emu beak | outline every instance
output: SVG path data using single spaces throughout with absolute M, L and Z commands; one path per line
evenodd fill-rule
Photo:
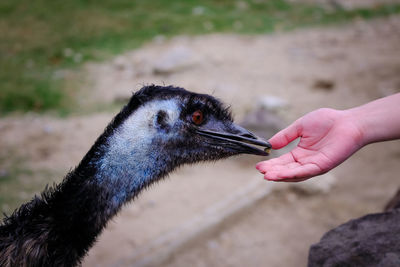
M 214 139 L 216 139 L 228 145 L 236 150 L 241 153 L 251 154 L 263 156 L 268 156 L 271 148 L 271 144 L 267 141 L 255 135 L 249 131 L 242 127 L 236 124 L 232 123 L 229 128 L 229 130 L 213 130 L 199 129 L 197 130 L 198 134 Z M 264 147 L 263 150 L 252 145 Z

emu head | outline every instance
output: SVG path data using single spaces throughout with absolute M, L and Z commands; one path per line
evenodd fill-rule
M 128 170 L 141 172 L 145 171 L 144 176 L 153 178 L 162 176 L 181 164 L 192 163 L 200 161 L 215 160 L 243 153 L 259 155 L 269 155 L 263 150 L 259 149 L 255 145 L 267 148 L 271 147 L 269 143 L 260 139 L 250 132 L 234 123 L 228 108 L 215 98 L 209 95 L 193 93 L 176 87 L 147 86 L 135 93 L 129 102 L 108 127 L 103 137 L 106 150 L 105 157 L 99 160 L 99 169 L 107 168 L 110 172 L 118 169 L 125 174 Z

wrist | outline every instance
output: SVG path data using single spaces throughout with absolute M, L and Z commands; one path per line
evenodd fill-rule
M 368 122 L 365 116 L 363 116 L 363 112 L 359 107 L 355 107 L 357 108 L 354 108 L 343 111 L 344 118 L 346 122 L 347 127 L 351 128 L 353 133 L 353 137 L 355 142 L 359 147 L 360 148 L 374 141 L 372 141 L 371 131 L 369 131 Z

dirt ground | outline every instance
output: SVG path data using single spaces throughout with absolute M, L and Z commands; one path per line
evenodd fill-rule
M 108 63 L 86 65 L 84 72 L 86 89 L 82 95 L 82 103 L 114 103 L 127 98 L 144 84 L 174 84 L 194 91 L 213 94 L 231 106 L 239 122 L 261 97 L 274 96 L 289 103 L 277 111 L 286 123 L 316 108 L 325 107 L 344 109 L 400 91 L 400 16 L 394 17 L 367 22 L 358 20 L 351 24 L 328 28 L 317 28 L 264 36 L 213 35 L 194 37 L 178 37 L 171 40 L 160 38 L 142 48 L 117 57 Z M 291 188 L 276 191 L 222 224 L 218 231 L 193 241 L 190 245 L 175 252 L 162 266 L 306 266 L 309 245 L 318 241 L 324 232 L 350 219 L 368 213 L 380 211 L 386 202 L 399 186 L 400 142 L 394 141 L 367 146 L 331 173 L 338 181 L 328 193 L 306 194 Z M 182 168 L 165 181 L 154 186 L 144 193 L 133 203 L 126 206 L 123 211 L 108 227 L 85 260 L 83 266 L 120 266 L 119 260 L 128 259 L 148 243 L 205 210 L 211 205 L 254 180 L 262 179 L 253 166 L 260 159 L 256 157 L 240 157 L 221 162 Z M 64 119 L 30 114 L 0 119 L 0 157 L 23 159 L 23 164 L 32 170 L 47 170 L 53 174 L 61 174 L 57 180 L 80 160 L 113 115 L 110 111 L 97 114 L 75 116 Z M 133 262 L 125 266 L 136 266 Z

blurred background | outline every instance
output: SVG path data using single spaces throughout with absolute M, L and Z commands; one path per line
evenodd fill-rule
M 327 0 L 157 1 L 123 0 L 20 1 L 1 0 L 0 8 L 0 210 L 7 214 L 42 190 L 45 185 L 59 182 L 81 159 L 107 124 L 134 92 L 146 84 L 177 85 L 192 91 L 212 94 L 231 106 L 236 120 L 267 139 L 300 116 L 317 108 L 326 107 L 345 109 L 400 91 L 400 0 Z M 264 158 L 243 156 L 219 162 L 182 168 L 164 181 L 152 187 L 125 208 L 108 227 L 85 259 L 84 266 L 306 266 L 309 245 L 317 242 L 326 231 L 353 218 L 372 212 L 379 212 L 397 189 L 400 153 L 399 141 L 367 146 L 329 174 L 295 185 L 277 185 L 263 180 L 253 166 Z M 271 157 L 279 155 L 282 151 L 276 151 Z

